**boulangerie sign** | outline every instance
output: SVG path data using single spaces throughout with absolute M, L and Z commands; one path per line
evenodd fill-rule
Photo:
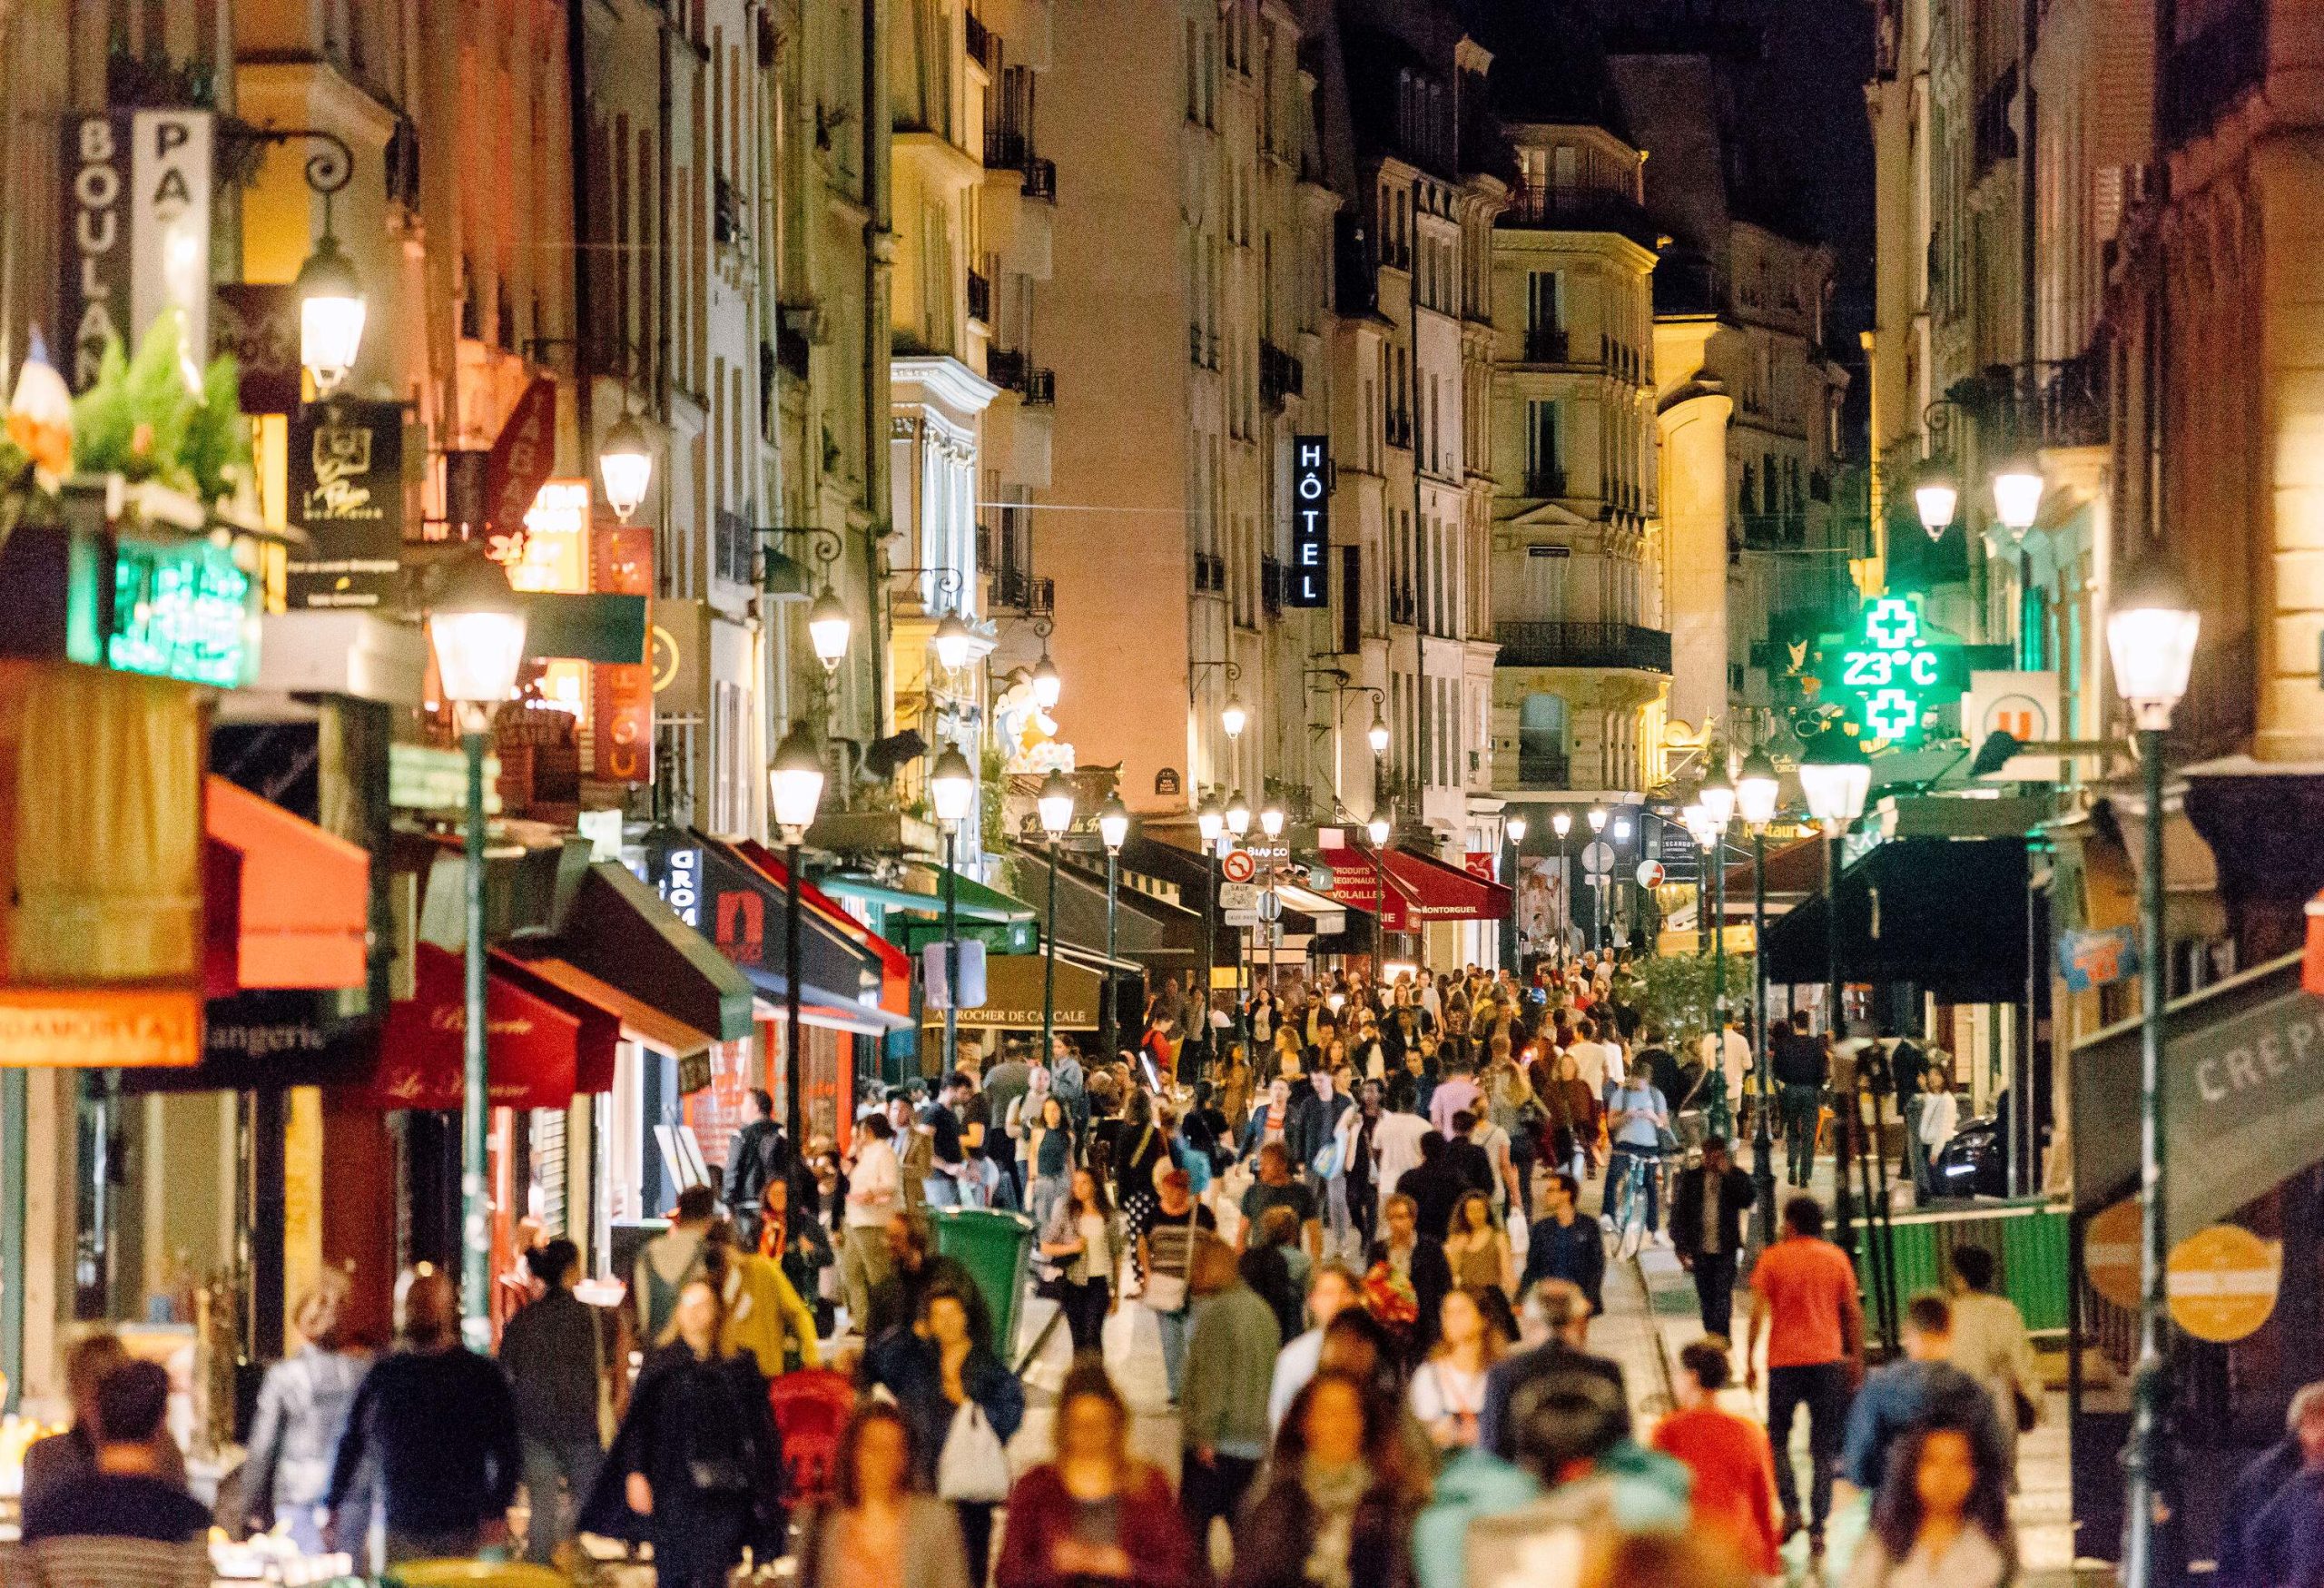
M 211 236 L 214 121 L 211 112 L 187 107 L 102 113 L 68 118 L 63 127 L 60 325 L 64 329 L 62 371 L 74 392 L 85 391 L 94 380 L 109 339 L 131 349 L 157 317 L 172 308 L 182 314 L 186 365 L 196 380 L 208 360 L 211 295 Z

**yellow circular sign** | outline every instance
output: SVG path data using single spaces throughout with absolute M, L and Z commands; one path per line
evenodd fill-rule
M 2237 1341 L 2257 1332 L 2270 1317 L 2281 1286 L 2281 1248 L 2236 1226 L 2222 1224 L 2203 1228 L 2181 1241 L 2171 1250 L 2167 1268 L 2168 1306 L 2173 1319 L 2191 1336 L 2217 1344 Z
M 2140 1305 L 2142 1224 L 2140 1200 L 2134 1197 L 2110 1206 L 2090 1222 L 2084 1233 L 2083 1252 L 2084 1269 L 2091 1284 L 2103 1298 L 2120 1307 L 2135 1310 Z
M 675 636 L 663 625 L 655 624 L 650 627 L 648 659 L 652 686 L 655 693 L 664 692 L 675 682 L 681 664 L 681 656 Z

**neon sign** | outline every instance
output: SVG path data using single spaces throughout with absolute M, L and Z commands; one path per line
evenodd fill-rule
M 166 544 L 123 536 L 115 549 L 113 620 L 106 643 L 106 661 L 115 669 L 226 688 L 246 686 L 257 672 L 260 586 L 245 563 L 254 559 L 254 547 L 225 535 Z
M 1949 639 L 1930 635 L 1918 611 L 1904 597 L 1882 597 L 1866 607 L 1848 633 L 1825 637 L 1817 675 L 1829 698 L 1862 727 L 1864 738 L 1873 743 L 1917 745 L 1934 722 L 1938 708 L 1959 696 L 1965 689 L 1961 647 Z

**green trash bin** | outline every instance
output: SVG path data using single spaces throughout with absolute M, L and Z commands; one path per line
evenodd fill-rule
M 1030 1254 L 1036 1232 L 1031 1219 L 1014 1212 L 972 1208 L 931 1209 L 938 1253 L 961 1263 L 985 1297 L 993 1323 L 993 1349 L 1005 1361 L 1013 1361 L 1016 1343 L 1015 1330 L 1026 1284 Z

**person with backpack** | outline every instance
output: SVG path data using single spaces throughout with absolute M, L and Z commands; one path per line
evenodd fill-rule
M 1987 1386 L 1947 1360 L 1952 1351 L 1952 1305 L 1944 1295 L 1930 1290 L 1912 1297 L 1905 1309 L 1903 1332 L 1904 1358 L 1875 1369 L 1866 1379 L 1849 1411 L 1841 1462 L 1842 1477 L 1856 1489 L 1877 1493 L 1885 1477 L 1888 1457 L 1907 1427 L 1938 1420 L 1963 1431 L 1977 1444 L 1980 1465 L 2007 1472 L 2010 1448 Z
M 753 1249 L 757 1248 L 763 1198 L 766 1185 L 790 1176 L 793 1163 L 792 1146 L 774 1119 L 774 1105 L 770 1092 L 755 1088 L 749 1094 L 752 1118 L 731 1140 L 724 1177 L 724 1201 L 736 1221 L 743 1244 Z

